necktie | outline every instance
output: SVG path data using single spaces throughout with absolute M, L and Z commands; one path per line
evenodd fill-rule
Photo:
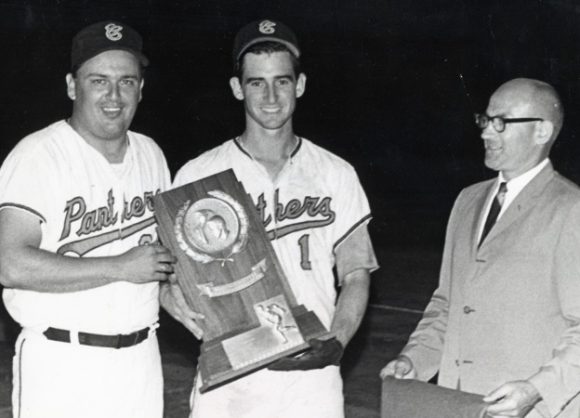
M 502 182 L 490 208 L 480 239 L 479 244 L 480 246 L 495 223 L 500 212 L 507 192 L 507 186 L 506 182 Z

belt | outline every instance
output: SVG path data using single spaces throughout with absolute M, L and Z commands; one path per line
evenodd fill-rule
M 107 335 L 78 332 L 78 342 L 83 345 L 116 348 L 124 348 L 133 346 L 138 344 L 145 340 L 149 335 L 150 328 L 148 327 L 129 334 Z M 71 331 L 50 327 L 43 332 L 48 340 L 71 343 Z

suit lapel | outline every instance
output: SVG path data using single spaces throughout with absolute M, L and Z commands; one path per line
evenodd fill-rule
M 537 197 L 541 195 L 546 186 L 554 176 L 555 172 L 551 163 L 547 164 L 520 192 L 490 231 L 480 248 L 482 248 L 488 244 L 499 234 L 511 225 L 517 219 L 529 210 L 534 207 Z M 484 221 L 481 219 L 479 225 Z
M 494 179 L 489 181 L 483 185 L 483 190 L 474 201 L 474 206 L 473 213 L 475 214 L 471 230 L 471 234 L 470 241 L 472 244 L 472 255 L 476 252 L 478 248 L 479 238 L 479 234 L 478 234 L 480 227 L 485 221 L 487 215 L 484 211 L 485 207 L 493 197 L 491 194 L 495 184 L 498 181 Z

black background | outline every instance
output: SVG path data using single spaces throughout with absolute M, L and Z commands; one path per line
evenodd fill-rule
M 484 167 L 481 139 L 473 123 L 473 111 L 484 111 L 489 95 L 503 82 L 516 77 L 538 78 L 553 84 L 561 94 L 567 112 L 564 127 L 551 155 L 557 170 L 580 183 L 579 143 L 580 107 L 580 0 L 285 0 L 178 0 L 119 1 L 105 0 L 0 0 L 0 161 L 20 138 L 70 114 L 71 104 L 64 89 L 72 36 L 86 25 L 105 19 L 121 20 L 137 29 L 144 37 L 146 53 L 152 64 L 147 70 L 144 97 L 131 129 L 154 137 L 165 153 L 173 175 L 186 161 L 242 132 L 244 120 L 242 105 L 232 97 L 228 83 L 231 73 L 231 47 L 236 31 L 250 21 L 263 18 L 281 19 L 296 31 L 303 51 L 302 62 L 308 79 L 305 97 L 300 99 L 294 119 L 295 131 L 353 163 L 367 192 L 374 216 L 370 229 L 382 268 L 374 275 L 371 302 L 421 309 L 437 281 L 438 256 L 442 249 L 446 221 L 454 199 L 461 188 L 496 175 Z M 179 344 L 189 354 L 194 338 L 162 314 L 162 341 L 171 341 L 171 348 Z M 356 355 L 369 331 L 364 324 L 353 345 Z M 0 311 L 0 325 L 8 323 L 7 314 Z
M 472 112 L 484 110 L 490 93 L 501 83 L 515 77 L 533 77 L 550 82 L 560 91 L 567 111 L 565 126 L 552 154 L 556 169 L 576 181 L 580 181 L 578 131 L 580 55 L 580 5 L 575 1 L 376 0 L 220 1 L 131 1 L 59 0 L 55 1 L 0 1 L 0 101 L 0 155 L 2 159 L 21 137 L 69 115 L 71 104 L 65 93 L 64 76 L 69 68 L 70 39 L 79 29 L 96 21 L 113 18 L 134 26 L 145 39 L 145 51 L 152 63 L 147 73 L 143 99 L 132 128 L 155 138 L 165 152 L 173 175 L 185 161 L 243 131 L 243 108 L 232 96 L 227 82 L 231 74 L 231 47 L 236 31 L 249 21 L 262 18 L 280 19 L 293 28 L 299 37 L 303 53 L 303 65 L 308 78 L 306 94 L 300 101 L 294 120 L 295 131 L 347 159 L 355 166 L 369 197 L 375 218 L 370 229 L 377 246 L 441 246 L 445 224 L 453 199 L 462 187 L 495 175 L 483 167 L 481 140 L 472 120 Z

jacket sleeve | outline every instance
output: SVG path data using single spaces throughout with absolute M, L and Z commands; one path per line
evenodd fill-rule
M 548 408 L 551 416 L 557 416 L 574 397 L 580 393 L 580 203 L 576 203 L 571 209 L 565 219 L 558 243 L 554 250 L 553 261 L 553 276 L 560 304 L 560 310 L 568 326 L 554 346 L 553 357 L 540 368 L 539 372 L 528 379 L 539 391 L 545 404 Z

